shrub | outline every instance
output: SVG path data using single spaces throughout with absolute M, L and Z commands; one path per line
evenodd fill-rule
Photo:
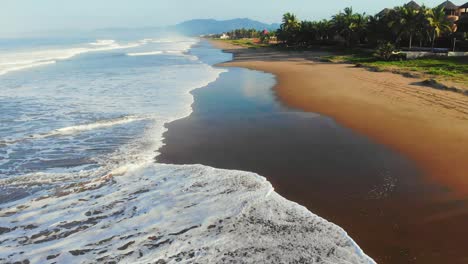
M 407 55 L 405 53 L 399 52 L 395 52 L 391 55 L 390 60 L 395 61 L 400 61 L 405 60 L 407 59 Z
M 392 55 L 393 56 L 396 49 L 394 45 L 390 43 L 383 43 L 378 46 L 376 50 L 375 56 L 386 61 L 388 61 L 392 59 Z

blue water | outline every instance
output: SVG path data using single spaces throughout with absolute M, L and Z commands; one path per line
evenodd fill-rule
M 49 40 L 21 43 L 17 41 L 1 42 L 3 54 L 0 65 L 6 72 L 0 76 L 0 178 L 8 179 L 10 184 L 17 178 L 19 184 L 34 185 L 40 177 L 42 182 L 69 181 L 106 174 L 124 163 L 132 163 L 154 158 L 160 143 L 164 123 L 190 113 L 191 96 L 189 91 L 203 86 L 217 78 L 221 70 L 212 68 L 211 64 L 228 59 L 229 55 L 224 54 L 195 39 L 181 38 L 177 39 L 150 39 L 127 41 L 94 40 L 54 41 Z M 13 69 L 15 65 L 33 65 L 27 68 Z M 54 61 L 50 64 L 34 66 L 38 62 Z

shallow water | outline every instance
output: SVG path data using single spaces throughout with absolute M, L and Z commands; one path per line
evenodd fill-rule
M 267 178 L 279 194 L 306 207 L 313 212 L 343 227 L 371 257 L 379 263 L 443 263 L 447 260 L 464 264 L 466 239 L 465 216 L 467 201 L 455 201 L 445 198 L 450 191 L 426 181 L 422 171 L 412 161 L 389 148 L 370 140 L 365 136 L 339 125 L 331 118 L 290 108 L 277 101 L 274 92 L 275 79 L 272 75 L 245 69 L 229 68 L 228 72 L 222 73 L 218 79 L 207 87 L 193 91 L 195 100 L 193 113 L 189 117 L 169 123 L 159 161 L 178 164 L 200 164 L 227 169 L 235 169 L 255 172 Z

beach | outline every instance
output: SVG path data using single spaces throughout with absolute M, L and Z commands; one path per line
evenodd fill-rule
M 222 63 L 218 67 L 240 67 L 274 74 L 275 82 L 269 83 L 273 100 L 294 112 L 290 117 L 280 113 L 269 117 L 263 113 L 251 114 L 253 109 L 264 109 L 257 104 L 249 110 L 230 109 L 238 115 L 231 118 L 223 109 L 232 103 L 230 95 L 219 94 L 209 87 L 195 91 L 194 111 L 190 117 L 169 124 L 159 161 L 178 164 L 202 164 L 220 168 L 253 171 L 267 178 L 279 194 L 306 207 L 313 212 L 343 227 L 368 255 L 380 263 L 463 263 L 467 260 L 464 251 L 467 235 L 464 225 L 468 212 L 466 174 L 468 163 L 467 147 L 468 141 L 467 98 L 460 94 L 437 90 L 417 85 L 421 80 L 388 73 L 375 73 L 349 65 L 316 62 L 318 57 L 327 52 L 283 52 L 270 49 L 245 49 L 222 42 L 213 42 L 217 47 L 234 54 L 233 61 Z M 255 77 L 248 78 L 242 75 L 217 85 L 227 87 L 265 85 L 265 81 Z M 308 111 L 320 117 L 307 116 Z M 251 88 L 244 96 L 248 100 Z
M 303 60 L 298 54 L 288 54 L 277 57 L 269 55 L 268 52 L 253 52 L 246 49 L 240 49 L 224 42 L 213 42 L 219 47 L 235 54 L 235 60 L 221 65 L 242 67 L 274 73 L 278 78 L 278 84 L 274 89 L 280 100 L 290 106 L 305 110 L 324 114 L 353 129 L 414 159 L 430 176 L 435 183 L 444 185 L 454 191 L 452 194 L 466 197 L 468 193 L 468 97 L 460 94 L 432 89 L 418 85 L 423 80 L 408 78 L 393 73 L 374 73 L 345 64 L 318 63 L 306 59 L 323 53 L 312 53 Z

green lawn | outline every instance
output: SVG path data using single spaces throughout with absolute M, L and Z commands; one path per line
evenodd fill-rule
M 468 85 L 468 57 L 451 57 L 429 58 L 424 58 L 412 60 L 400 61 L 384 61 L 376 59 L 372 54 L 366 53 L 359 53 L 355 54 L 323 57 L 323 59 L 333 62 L 343 62 L 347 63 L 360 64 L 365 67 L 370 67 L 382 71 L 390 71 L 403 73 L 422 74 L 426 76 L 423 76 L 441 80 L 447 80 L 461 83 L 466 86 Z
M 236 40 L 221 40 L 232 44 L 237 45 L 248 48 L 256 48 L 269 47 L 272 45 L 268 44 L 257 43 L 252 39 L 238 39 Z

